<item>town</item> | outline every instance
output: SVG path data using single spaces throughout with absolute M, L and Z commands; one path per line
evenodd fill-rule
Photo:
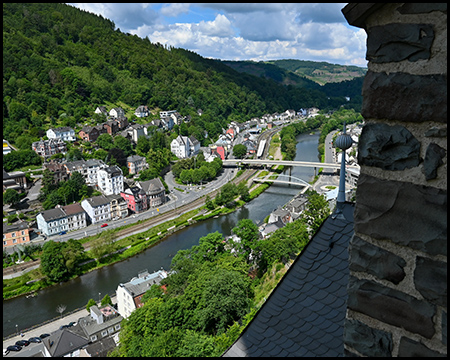
M 170 131 L 174 125 L 186 120 L 176 111 L 160 111 L 160 121 L 154 120 L 145 125 L 129 124 L 121 108 L 114 108 L 109 111 L 108 121 L 96 126 L 83 126 L 76 137 L 74 129 L 66 127 L 47 129 L 47 140 L 42 140 L 32 145 L 33 150 L 44 159 L 43 168 L 49 170 L 53 176 L 54 185 L 66 181 L 76 172 L 82 174 L 85 184 L 100 192 L 98 196 L 86 198 L 80 202 L 58 205 L 54 208 L 38 212 L 28 223 L 19 219 L 31 212 L 29 208 L 18 210 L 11 206 L 4 206 L 4 214 L 10 217 L 16 215 L 17 221 L 10 225 L 6 225 L 4 216 L 3 241 L 3 249 L 13 249 L 20 252 L 20 246 L 32 242 L 38 242 L 52 236 L 61 235 L 93 225 L 107 226 L 108 221 L 121 219 L 155 209 L 166 203 L 174 200 L 173 189 L 167 189 L 158 177 L 144 181 L 137 180 L 140 173 L 149 167 L 145 157 L 137 155 L 127 157 L 126 162 L 129 174 L 128 178 L 124 176 L 122 169 L 117 165 L 109 166 L 101 159 L 95 159 L 68 161 L 64 158 L 54 158 L 55 154 L 65 154 L 67 150 L 67 143 L 80 141 L 94 143 L 103 132 L 113 136 L 121 134 L 135 147 L 140 136 L 149 137 L 148 127 L 156 127 L 162 131 Z M 242 124 L 232 123 L 216 142 L 208 147 L 202 147 L 194 137 L 179 136 L 170 143 L 171 152 L 179 159 L 191 158 L 202 152 L 206 162 L 211 162 L 216 158 L 223 160 L 233 156 L 233 147 L 238 144 L 244 145 L 246 150 L 245 157 L 255 157 L 259 145 L 257 136 L 264 130 L 283 126 L 295 120 L 304 120 L 318 114 L 318 108 L 297 111 L 289 110 L 281 114 L 264 115 L 260 118 L 254 118 Z M 17 171 L 8 173 L 3 170 L 3 191 L 13 190 L 20 193 L 28 192 L 28 196 L 22 203 L 39 203 L 30 193 L 30 189 L 41 186 L 41 175 L 33 179 L 35 183 L 29 183 L 24 172 Z M 139 106 L 134 113 L 140 118 L 148 116 L 149 112 L 147 106 Z M 11 147 L 4 141 L 4 155 L 12 151 Z M 105 106 L 96 108 L 97 113 L 107 114 Z M 349 182 L 356 183 L 357 176 Z

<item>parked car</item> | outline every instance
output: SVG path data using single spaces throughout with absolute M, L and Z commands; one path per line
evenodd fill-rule
M 27 340 L 31 343 L 40 343 L 42 341 L 41 338 L 37 337 L 32 337 Z
M 62 231 L 58 234 L 61 235 L 67 234 L 66 233 L 66 231 Z
M 101 228 L 108 226 L 108 225 L 109 224 L 105 223 L 101 225 Z
M 77 324 L 75 323 L 77 322 L 70 322 L 67 326 L 67 327 L 71 327 Z
M 19 351 L 23 348 L 21 346 L 15 345 L 11 345 L 7 347 L 6 351 Z
M 62 325 L 62 327 L 61 325 L 59 329 L 61 330 L 65 328 L 68 328 L 70 326 L 66 325 Z
M 23 347 L 21 346 L 27 346 L 31 343 L 27 340 L 19 340 L 17 341 L 16 341 L 15 345 Z
M 44 333 L 40 335 L 39 338 L 42 339 L 43 339 L 50 336 L 50 334 L 46 333 Z

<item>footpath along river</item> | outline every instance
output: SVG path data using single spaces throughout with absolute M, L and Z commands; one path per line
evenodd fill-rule
M 213 232 L 217 231 L 226 236 L 231 235 L 231 231 L 241 219 L 250 219 L 259 225 L 276 208 L 283 205 L 293 198 L 301 189 L 297 186 L 278 185 L 274 184 L 258 197 L 233 213 L 204 221 L 190 226 L 167 237 L 164 241 L 129 259 L 89 273 L 64 283 L 39 291 L 37 296 L 30 298 L 23 296 L 3 301 L 3 337 L 13 334 L 17 331 L 25 331 L 31 327 L 59 316 L 55 309 L 61 304 L 66 305 L 65 314 L 74 310 L 84 307 L 91 298 L 97 301 L 107 294 L 111 295 L 115 294 L 118 284 L 127 282 L 145 269 L 151 273 L 162 268 L 169 271 L 171 260 L 178 250 L 191 248 L 199 243 L 199 238 Z M 317 149 L 319 134 L 302 134 L 297 137 L 297 151 L 295 160 L 302 161 L 318 161 L 318 153 Z M 314 168 L 294 167 L 291 175 L 306 181 L 311 181 L 314 175 Z

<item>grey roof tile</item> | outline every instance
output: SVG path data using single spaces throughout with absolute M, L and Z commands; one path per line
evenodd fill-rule
M 222 356 L 229 356 L 344 356 L 343 335 L 343 326 L 346 310 L 348 274 L 348 243 L 353 234 L 353 205 L 346 203 L 344 207 L 344 218 L 330 216 L 322 225 L 317 233 L 297 258 L 294 263 L 238 339 Z

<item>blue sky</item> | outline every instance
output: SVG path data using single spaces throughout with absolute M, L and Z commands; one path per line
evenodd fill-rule
M 341 11 L 347 3 L 67 3 L 73 6 L 100 15 L 113 21 L 122 32 L 138 35 L 143 38 L 148 37 L 151 42 L 191 50 L 204 57 L 225 60 L 245 60 L 262 61 L 284 59 L 323 61 L 337 64 L 367 66 L 365 58 L 366 40 L 366 31 L 348 25 Z

